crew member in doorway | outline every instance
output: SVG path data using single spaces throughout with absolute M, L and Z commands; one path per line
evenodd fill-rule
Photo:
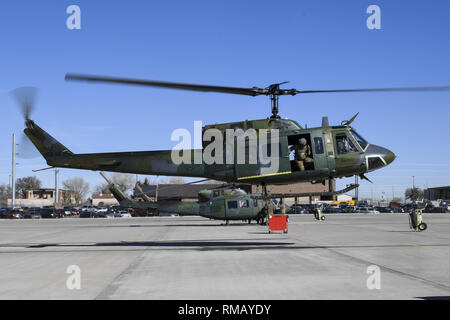
M 295 155 L 294 158 L 300 171 L 305 171 L 305 164 L 313 162 L 311 150 L 310 146 L 307 144 L 307 140 L 304 138 L 300 138 L 297 143 L 290 147 L 290 151 L 295 151 Z

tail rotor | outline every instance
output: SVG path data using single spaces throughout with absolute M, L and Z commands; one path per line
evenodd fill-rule
M 34 110 L 35 106 L 36 99 L 38 94 L 38 89 L 34 87 L 23 87 L 15 89 L 9 93 L 16 101 L 19 107 L 21 113 L 25 121 L 26 127 L 31 128 L 33 127 L 33 122 L 30 117 Z M 19 139 L 18 152 L 18 157 L 25 159 L 31 159 L 36 158 L 40 156 L 38 152 L 32 143 L 26 135 L 22 133 Z

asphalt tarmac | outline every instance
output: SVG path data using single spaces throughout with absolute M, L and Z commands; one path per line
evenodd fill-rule
M 423 232 L 410 231 L 407 214 L 328 214 L 325 222 L 315 221 L 312 215 L 291 215 L 288 234 L 267 232 L 267 227 L 240 222 L 232 222 L 227 226 L 220 222 L 197 217 L 163 217 L 96 219 L 67 218 L 55 220 L 0 220 L 0 299 L 198 299 L 202 300 L 219 299 L 229 300 L 246 299 L 450 299 L 450 214 L 424 214 L 423 218 L 429 228 Z

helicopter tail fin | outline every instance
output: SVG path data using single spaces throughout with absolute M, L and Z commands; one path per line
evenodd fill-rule
M 56 157 L 60 157 L 73 155 L 73 153 L 67 148 L 50 135 L 31 120 L 26 120 L 26 128 L 24 131 L 25 134 L 30 140 L 37 149 L 48 162 L 50 158 Z
M 107 182 L 109 187 L 109 190 L 113 195 L 119 203 L 120 203 L 125 200 L 129 200 L 128 199 L 124 193 L 105 175 L 105 173 L 101 171 L 100 174 Z

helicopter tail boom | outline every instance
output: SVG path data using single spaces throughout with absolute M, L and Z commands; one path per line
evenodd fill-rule
M 31 120 L 27 120 L 24 132 L 45 159 L 50 167 L 81 169 L 97 171 L 105 171 L 140 174 L 193 177 L 203 177 L 205 172 L 203 164 L 191 164 L 187 163 L 177 164 L 172 161 L 172 150 L 150 151 L 126 152 L 104 153 L 75 154 L 41 128 Z M 197 150 L 183 150 L 184 153 L 190 153 L 193 160 Z

